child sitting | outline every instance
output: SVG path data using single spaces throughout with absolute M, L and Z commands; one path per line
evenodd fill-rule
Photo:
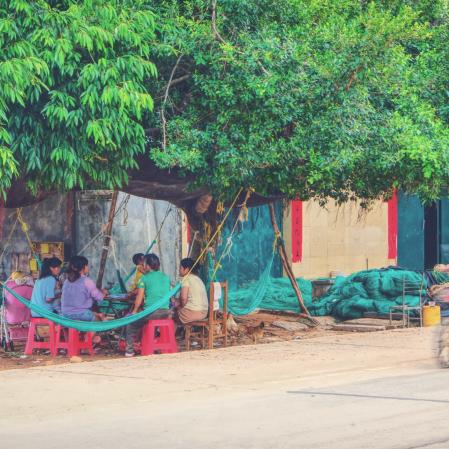
M 137 253 L 133 255 L 132 260 L 134 264 L 136 267 L 135 275 L 132 283 L 130 287 L 130 296 L 135 297 L 137 294 L 138 284 L 142 276 L 145 272 L 144 267 L 145 259 L 145 255 L 142 253 Z

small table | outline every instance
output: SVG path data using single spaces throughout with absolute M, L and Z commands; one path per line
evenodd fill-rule
M 133 303 L 127 294 L 114 294 L 105 296 L 103 300 L 98 305 L 98 310 L 108 316 L 112 320 L 124 317 L 130 309 Z M 117 336 L 119 341 L 124 337 L 124 327 L 119 329 L 114 329 L 104 333 L 104 335 L 112 349 L 115 349 Z
M 123 295 L 107 295 L 99 305 L 99 310 L 103 313 L 107 315 L 112 315 L 115 319 L 123 317 L 129 310 L 132 304 L 132 302 L 128 300 L 128 295 L 123 294 Z

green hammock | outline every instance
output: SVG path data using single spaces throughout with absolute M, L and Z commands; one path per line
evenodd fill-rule
M 3 284 L 3 288 L 13 295 L 16 299 L 41 316 L 57 324 L 59 324 L 65 327 L 77 329 L 78 331 L 89 332 L 101 332 L 125 326 L 145 317 L 149 315 L 166 304 L 167 300 L 178 292 L 180 288 L 180 284 L 178 284 L 163 297 L 154 303 L 149 307 L 138 313 L 121 318 L 108 321 L 89 322 L 74 320 L 70 319 L 49 311 L 46 309 L 31 303 L 30 301 L 19 295 L 13 290 Z

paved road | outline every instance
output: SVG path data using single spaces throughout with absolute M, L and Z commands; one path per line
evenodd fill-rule
M 179 448 L 212 449 L 232 448 L 277 449 L 319 448 L 340 449 L 445 449 L 449 448 L 449 370 L 437 369 L 432 354 L 433 337 L 430 331 L 408 330 L 373 334 L 361 334 L 268 345 L 251 346 L 206 352 L 115 361 L 88 363 L 0 373 L 0 448 L 21 449 L 85 448 L 90 449 Z

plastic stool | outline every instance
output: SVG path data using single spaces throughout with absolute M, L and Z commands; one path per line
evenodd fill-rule
M 52 356 L 56 355 L 55 340 L 55 323 L 47 319 L 43 318 L 37 318 L 31 317 L 30 323 L 28 331 L 27 341 L 24 353 L 27 355 L 32 355 L 34 349 L 45 349 L 50 350 Z M 48 341 L 35 341 L 35 337 L 38 336 L 37 331 L 37 326 L 48 326 L 49 330 L 49 337 Z
M 171 319 L 164 319 L 160 320 L 149 320 L 143 329 L 142 336 L 142 345 L 141 355 L 149 355 L 154 354 L 155 351 L 159 351 L 162 353 L 174 353 L 178 352 L 178 349 L 175 336 L 175 332 L 174 321 Z M 156 337 L 156 328 L 159 328 L 160 337 Z
M 63 328 L 61 325 L 56 326 L 55 349 L 55 354 L 59 349 L 63 349 L 67 350 L 67 355 L 70 357 L 75 356 L 80 354 L 81 350 L 86 349 L 90 355 L 94 355 L 93 346 L 93 338 L 94 332 L 84 332 L 82 333 L 75 329 L 71 328 Z M 60 340 L 62 335 L 64 335 L 64 341 Z

